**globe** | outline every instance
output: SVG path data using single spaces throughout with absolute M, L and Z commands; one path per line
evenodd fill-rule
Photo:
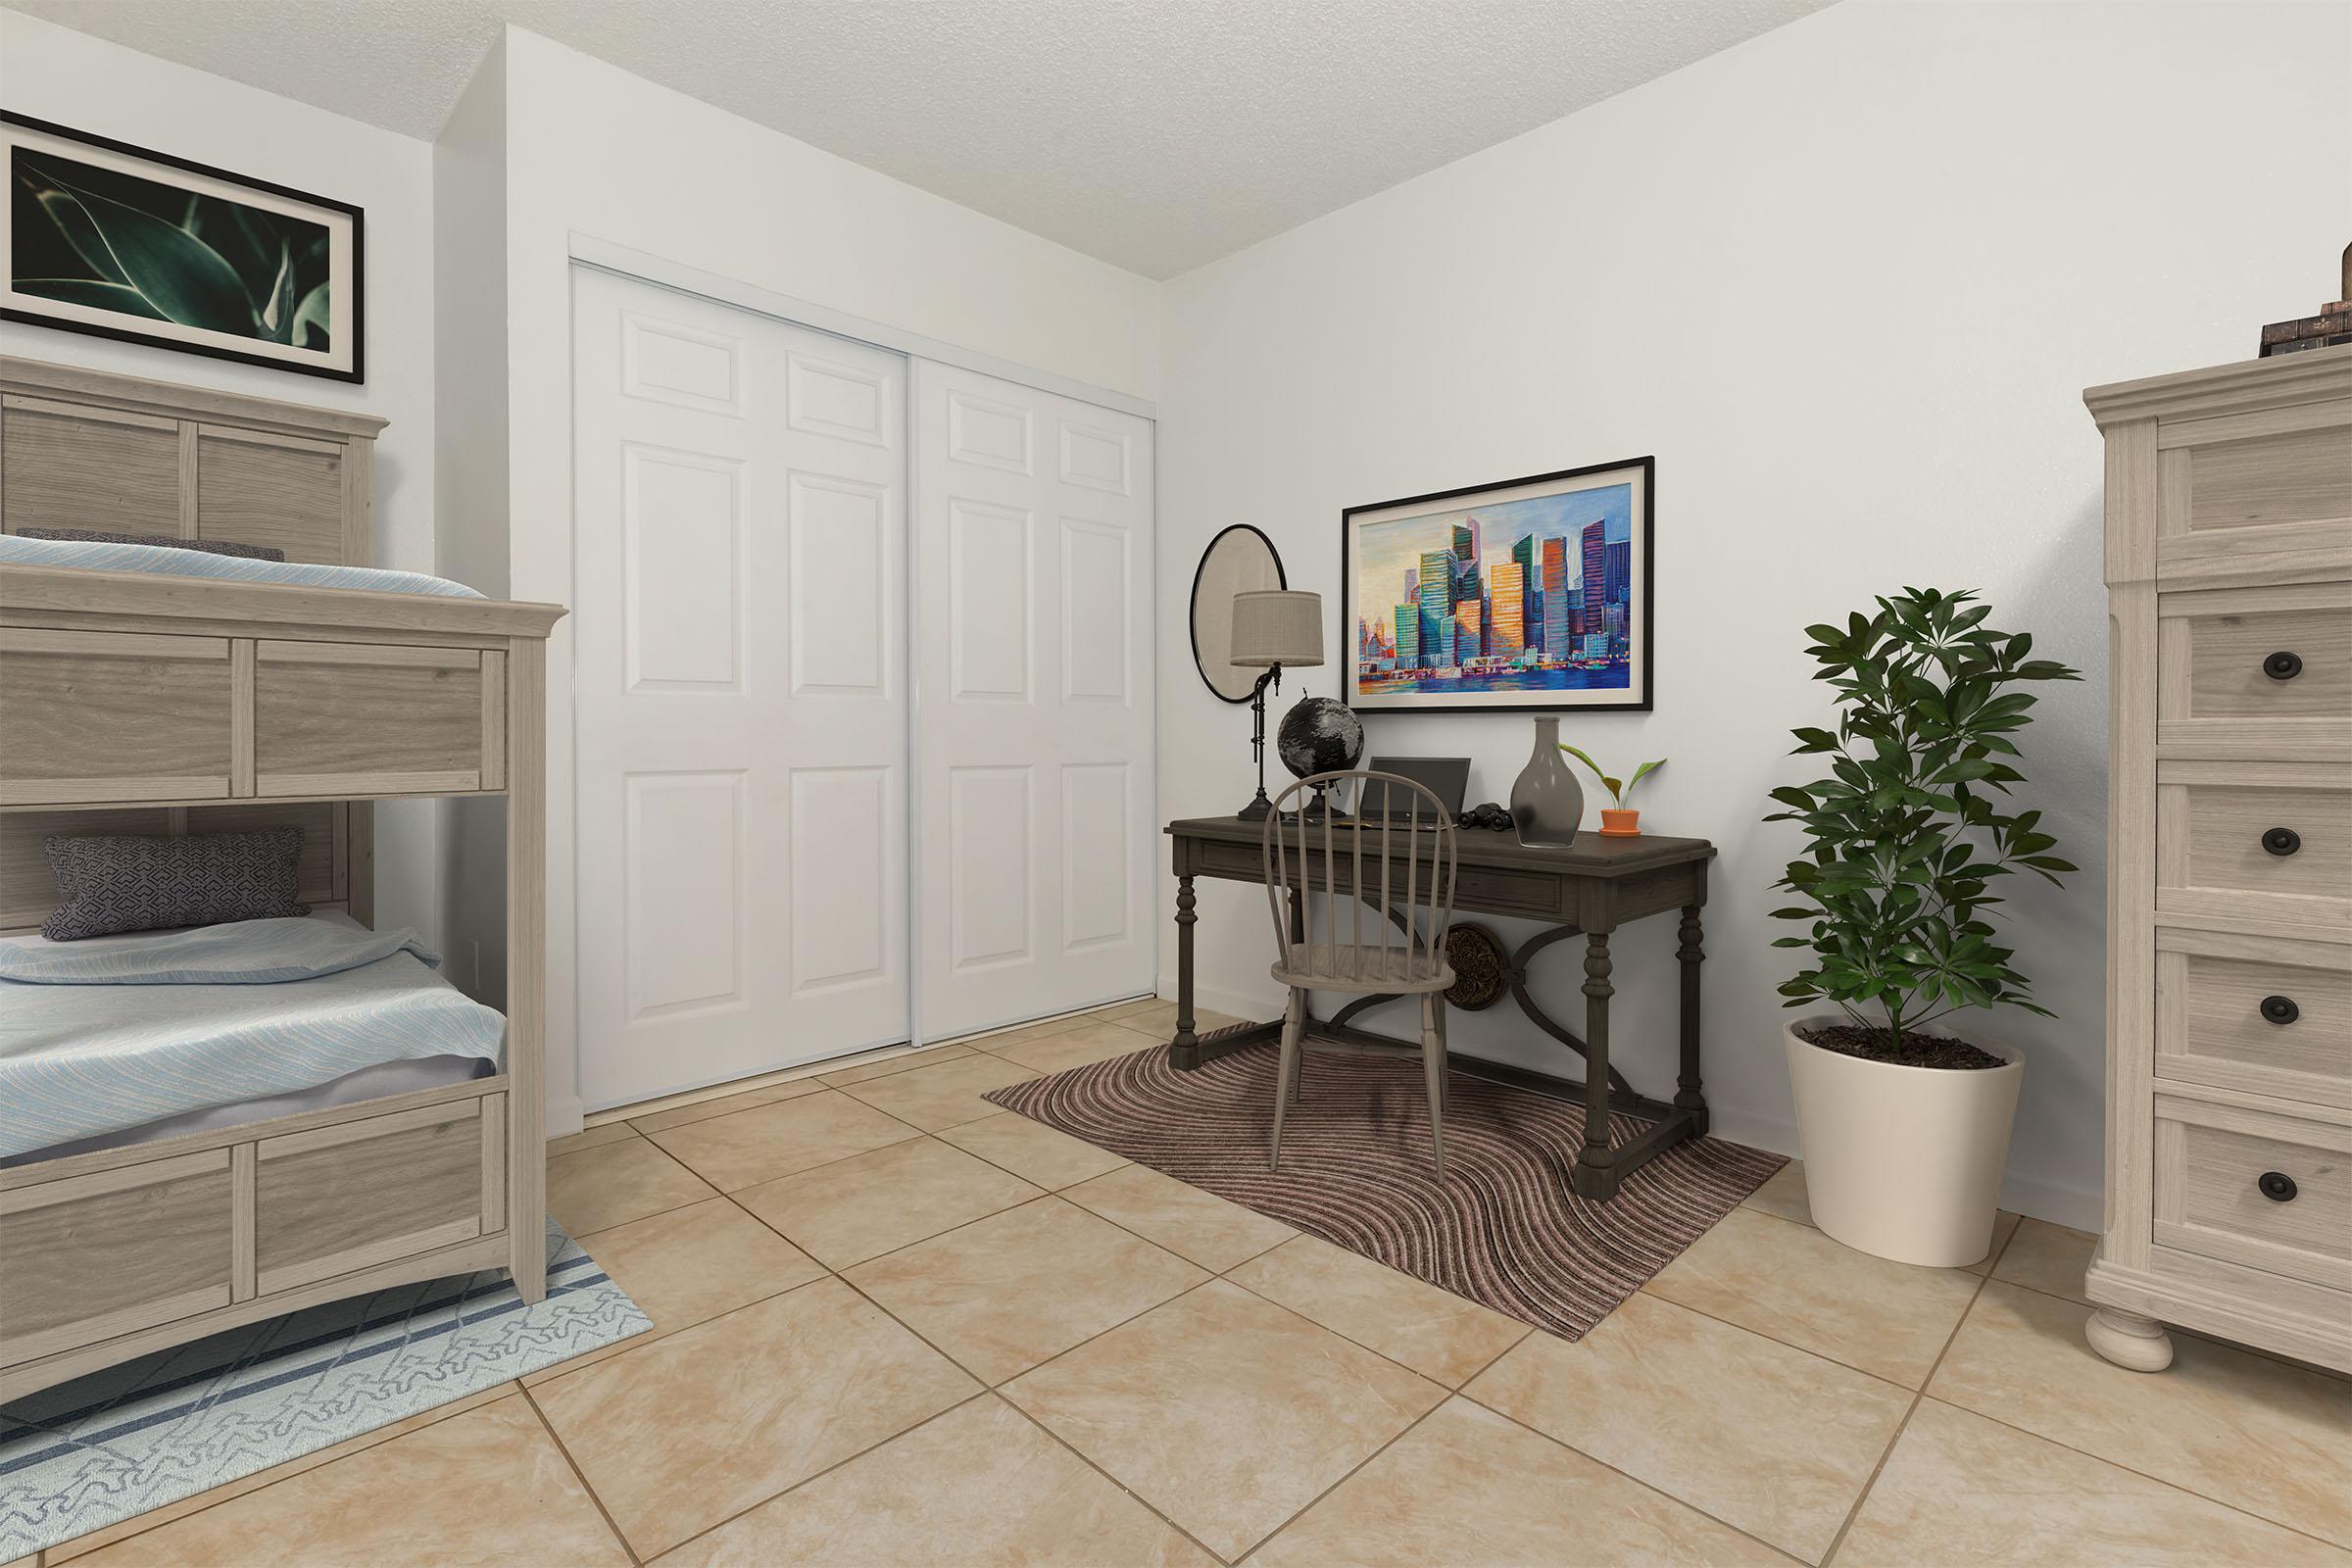
M 1364 754 L 1365 736 L 1359 719 L 1347 706 L 1332 698 L 1306 697 L 1294 706 L 1282 719 L 1275 742 L 1279 758 L 1295 776 L 1302 778 L 1318 773 L 1350 769 Z

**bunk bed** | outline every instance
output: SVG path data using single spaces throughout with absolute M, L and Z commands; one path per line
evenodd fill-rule
M 212 1107 L 194 1130 L 172 1120 L 0 1162 L 0 1400 L 230 1327 L 408 1282 L 506 1267 L 525 1302 L 545 1296 L 543 1072 L 544 654 L 560 607 L 485 600 L 454 585 L 353 570 L 369 566 L 373 417 L 19 360 L 0 358 L 0 534 L 56 528 L 266 545 L 287 565 L 106 543 L 42 551 L 18 538 L 0 558 L 0 938 L 36 929 L 59 896 L 44 846 L 56 836 L 190 834 L 300 826 L 300 898 L 318 913 L 364 928 L 374 924 L 373 801 L 424 797 L 505 799 L 506 1018 L 498 1056 L 433 1082 L 352 1101 L 264 1098 Z

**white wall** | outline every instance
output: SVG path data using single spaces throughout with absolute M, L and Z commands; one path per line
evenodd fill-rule
M 575 233 L 612 242 L 758 287 L 1034 368 L 1147 399 L 1158 391 L 1159 285 L 659 86 L 531 33 L 510 28 L 506 42 L 510 588 L 515 598 L 567 602 L 571 596 L 569 239 Z M 560 622 L 550 646 L 549 1067 L 551 1134 L 576 1128 L 579 1109 L 573 1064 L 570 625 Z
M 1161 414 L 1161 808 L 1170 816 L 1234 808 L 1250 794 L 1247 711 L 1213 701 L 1180 650 L 1194 562 L 1216 528 L 1249 519 L 1273 535 L 1296 586 L 1323 592 L 1339 651 L 1339 514 L 1348 506 L 1648 453 L 1656 454 L 1657 710 L 1569 719 L 1564 737 L 1619 764 L 1670 756 L 1639 801 L 1654 830 L 1709 836 L 1721 848 L 1707 922 L 1707 1088 L 1722 1134 L 1794 1152 L 1774 986 L 1794 967 L 1765 913 L 1794 835 L 1758 824 L 1770 786 L 1807 776 L 1784 731 L 1824 717 L 1799 629 L 1907 582 L 1977 587 L 2044 653 L 2084 668 L 2082 685 L 2048 689 L 2026 744 L 2026 794 L 2083 871 L 2063 894 L 2019 886 L 2010 932 L 2056 1023 L 2009 1012 L 1986 1024 L 2031 1054 L 2005 1200 L 2032 1213 L 2095 1226 L 2101 1176 L 2105 636 L 2099 551 L 2101 444 L 2078 395 L 2090 384 L 2249 357 L 2261 322 L 2307 313 L 2329 292 L 2352 208 L 2343 160 L 2352 144 L 2352 7 L 1902 4 L 1853 0 L 1177 279 L 1168 286 Z M 1659 1094 L 1672 1083 L 1672 921 L 1634 928 L 1616 943 L 1620 1058 L 1636 1083 Z M 1226 1011 L 1273 1007 L 1263 901 L 1236 884 L 1204 884 L 1198 933 L 1203 1001 Z M 1532 743 L 1527 717 L 1427 716 L 1367 719 L 1374 751 L 1474 756 L 1473 800 L 1504 800 Z M 1573 1072 L 1507 1005 L 1456 1020 L 1456 1049 Z M 1539 961 L 1538 996 L 1574 1024 L 1580 977 L 1565 946 Z M 1335 692 L 1328 668 L 1286 691 Z
M 434 344 L 436 383 L 435 555 L 438 572 L 503 599 L 508 584 L 508 462 L 506 243 L 507 157 L 504 41 L 494 44 L 434 143 Z M 444 972 L 476 999 L 503 1007 L 506 990 L 505 801 L 454 798 L 439 803 L 441 917 L 447 947 Z
M 377 444 L 374 467 L 375 563 L 399 569 L 432 571 L 434 562 L 435 426 L 433 369 L 433 159 L 430 145 L 15 13 L 0 9 L 0 101 L 19 113 L 358 205 L 366 212 L 368 381 L 362 386 L 16 323 L 0 324 L 0 348 L 13 355 L 380 416 L 390 420 Z M 391 803 L 377 807 L 377 915 L 380 924 L 412 926 L 435 942 L 439 925 L 435 812 L 430 803 Z

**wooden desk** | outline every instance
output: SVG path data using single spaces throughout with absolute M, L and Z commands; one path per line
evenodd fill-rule
M 1523 846 L 1509 833 L 1463 829 L 1458 835 L 1457 915 L 1481 913 L 1542 921 L 1549 927 L 1524 943 L 1510 958 L 1505 976 L 1517 1004 L 1538 1027 L 1585 1059 L 1583 1082 L 1538 1073 L 1549 1086 L 1582 1094 L 1587 1108 L 1585 1142 L 1570 1184 L 1583 1197 L 1606 1200 L 1625 1174 L 1675 1144 L 1705 1135 L 1709 1123 L 1700 1081 L 1701 915 L 1714 847 L 1705 840 L 1646 836 L 1619 840 L 1583 832 L 1569 849 Z M 1671 1102 L 1639 1095 L 1609 1061 L 1610 943 L 1619 926 L 1679 908 L 1680 1072 Z M 1167 826 L 1177 886 L 1178 982 L 1176 1032 L 1169 1046 L 1171 1066 L 1189 1071 L 1217 1056 L 1279 1037 L 1280 1021 L 1237 1025 L 1200 1037 L 1194 1028 L 1196 880 L 1201 876 L 1264 885 L 1261 824 L 1221 816 L 1171 821 Z M 1585 1031 L 1581 1039 L 1543 1012 L 1526 988 L 1527 965 L 1542 950 L 1581 933 L 1585 938 Z M 1349 1019 L 1384 997 L 1357 998 L 1328 1021 L 1308 1016 L 1312 1038 L 1383 1050 L 1405 1044 L 1353 1026 Z M 1608 1114 L 1612 1107 L 1653 1121 L 1650 1128 L 1618 1150 L 1607 1145 Z M 1362 898 L 1377 905 L 1378 849 L 1367 833 Z M 1318 858 L 1307 890 L 1358 897 L 1347 883 L 1325 889 Z M 1303 932 L 1301 886 L 1288 893 L 1293 933 Z M 1456 1056 L 1463 1069 L 1518 1077 L 1516 1070 Z M 1345 848 L 1354 828 L 1344 820 L 1333 825 L 1334 842 Z

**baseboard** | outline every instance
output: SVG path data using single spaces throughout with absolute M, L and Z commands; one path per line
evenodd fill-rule
M 575 1134 L 582 1130 L 584 1118 L 584 1102 L 578 1096 L 552 1096 L 547 1110 L 545 1136 L 549 1140 Z
M 2013 1171 L 2005 1175 L 1999 1201 L 2004 1209 L 2094 1234 L 2102 1227 L 2104 1197 L 2098 1189 L 2086 1190 Z M 1717 1102 L 1710 1105 L 1713 1136 L 1792 1158 L 1801 1157 L 1801 1136 L 1793 1119 L 1752 1112 Z M 1195 998 L 1198 1006 L 1257 1022 L 1280 1017 L 1285 1001 L 1279 989 L 1253 993 L 1196 985 Z M 1156 991 L 1163 1000 L 1172 1000 L 1177 992 L 1173 976 L 1162 976 Z

